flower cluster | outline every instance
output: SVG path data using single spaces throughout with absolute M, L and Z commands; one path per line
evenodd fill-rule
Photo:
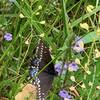
M 61 60 L 60 62 L 55 64 L 55 71 L 58 72 L 58 75 L 62 75 L 61 74 L 63 70 L 67 70 L 68 69 L 70 71 L 75 71 L 76 72 L 79 68 L 76 62 L 72 62 L 68 64 L 67 63 L 63 63 Z M 71 100 L 72 98 L 71 94 L 70 96 L 69 94 L 66 90 L 62 90 L 59 92 L 59 96 L 65 100 Z
M 60 62 L 55 64 L 55 71 L 59 73 L 57 74 L 60 75 L 62 71 L 62 70 L 66 70 L 68 68 L 69 71 L 77 71 L 79 68 L 77 64 L 74 62 L 72 62 L 68 64 L 65 63 L 64 66 L 62 61 L 60 61 Z

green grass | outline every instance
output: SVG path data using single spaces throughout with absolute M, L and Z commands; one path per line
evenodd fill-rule
M 52 50 L 52 55 L 54 59 L 51 61 L 55 62 L 61 60 L 66 62 L 73 61 L 77 58 L 81 60 L 81 65 L 79 65 L 79 70 L 76 72 L 67 72 L 66 75 L 63 75 L 56 77 L 53 83 L 53 87 L 54 87 L 50 93 L 50 100 L 58 100 L 61 98 L 56 94 L 63 88 L 69 91 L 69 87 L 74 86 L 75 86 L 79 94 L 79 97 L 75 95 L 75 100 L 99 100 L 100 96 L 100 90 L 96 89 L 96 87 L 100 85 L 100 58 L 95 59 L 94 54 L 95 49 L 96 49 L 100 50 L 100 32 L 98 36 L 96 34 L 97 28 L 100 27 L 100 15 L 99 13 L 100 9 L 100 5 L 99 0 L 22 0 L 18 0 L 12 3 L 7 0 L 0 0 L 0 35 L 2 30 L 4 36 L 5 32 L 11 32 L 13 36 L 13 37 L 12 41 L 0 40 L 0 97 L 6 97 L 10 100 L 14 100 L 14 99 L 16 95 L 21 89 L 21 84 L 28 83 L 30 82 L 26 80 L 28 75 L 29 58 L 31 58 L 34 54 L 33 55 L 33 50 L 35 49 L 41 34 L 44 34 L 44 37 L 42 37 L 43 41 L 45 41 Z M 80 36 L 84 40 L 85 46 L 85 51 L 82 53 L 75 53 L 71 48 L 75 41 L 74 41 L 76 36 Z M 90 27 L 88 31 L 80 27 L 80 23 L 84 23 L 84 22 L 88 23 L 89 27 Z M 93 5 L 94 7 L 95 8 L 91 12 L 87 12 L 85 8 L 89 5 Z M 92 74 L 88 74 L 83 70 L 88 70 L 84 68 L 86 63 L 87 67 L 91 73 Z M 75 82 L 71 81 L 69 77 L 74 76 L 76 80 Z M 20 18 L 19 16 L 20 14 L 24 14 L 24 18 Z M 29 40 L 29 45 L 25 44 L 25 40 Z M 89 82 L 92 82 L 93 86 L 89 86 Z M 85 84 L 85 88 L 80 87 L 83 84 Z M 42 21 L 45 21 L 45 24 L 41 24 Z M 39 15 L 36 14 L 39 13 Z M 95 37 L 95 42 L 94 40 Z

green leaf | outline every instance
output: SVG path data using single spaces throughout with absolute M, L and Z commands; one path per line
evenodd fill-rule
M 82 38 L 85 44 L 96 41 L 100 40 L 100 36 L 99 35 L 98 36 L 94 30 L 93 32 L 91 32 L 86 35 Z

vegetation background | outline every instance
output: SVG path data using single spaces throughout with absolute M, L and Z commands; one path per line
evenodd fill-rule
M 79 69 L 77 72 L 70 72 L 68 71 L 66 75 L 62 76 L 63 75 L 56 77 L 53 83 L 54 88 L 50 93 L 49 95 L 51 99 L 49 100 L 59 100 L 60 98 L 58 94 L 57 93 L 63 88 L 64 88 L 70 92 L 74 96 L 75 100 L 100 100 L 100 44 L 100 28 L 99 30 L 100 24 L 100 4 L 99 0 L 0 0 L 0 96 L 2 97 L 6 97 L 10 100 L 14 100 L 14 99 L 16 95 L 21 89 L 21 85 L 29 82 L 26 78 L 28 75 L 29 58 L 30 58 L 34 55 L 33 52 L 35 49 L 39 39 L 42 38 L 50 48 L 52 52 L 52 56 L 54 64 L 55 63 L 61 61 L 73 61 L 77 59 L 81 63 L 78 63 Z M 81 38 L 84 42 L 84 51 L 82 52 L 78 52 L 78 53 L 72 50 L 72 47 L 75 43 L 75 37 L 78 37 L 77 36 L 81 37 Z M 4 37 L 6 33 L 11 33 L 12 35 L 12 39 L 11 41 L 7 41 Z M 74 92 L 69 89 L 71 86 L 75 86 Z

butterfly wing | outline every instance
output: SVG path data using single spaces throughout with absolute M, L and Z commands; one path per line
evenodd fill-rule
M 55 74 L 56 76 L 56 72 L 55 72 L 53 63 L 51 62 L 46 68 L 46 69 L 41 72 L 38 76 L 39 81 L 41 82 L 37 83 L 38 91 L 38 96 L 40 99 L 38 100 L 44 100 L 43 97 L 44 99 L 47 95 L 50 89 L 51 89 L 52 83 L 54 76 Z M 33 67 L 34 65 L 39 71 L 45 66 L 52 60 L 51 58 L 49 49 L 42 40 L 40 40 L 37 47 L 36 52 L 36 56 L 32 61 L 31 63 Z M 33 77 L 35 74 L 37 70 L 34 68 L 32 68 L 30 72 L 31 77 Z M 41 94 L 40 92 L 41 90 Z
M 46 98 L 46 96 L 47 96 L 49 92 L 52 87 L 52 83 L 54 78 L 54 75 L 49 74 L 45 72 L 43 72 L 38 76 L 40 80 L 41 94 L 41 98 Z
M 38 58 L 41 60 L 39 64 L 39 68 L 40 70 L 49 63 L 52 59 L 51 58 L 49 49 L 41 39 L 37 47 L 37 53 L 36 51 L 37 55 L 37 59 Z M 52 75 L 56 74 L 55 70 L 54 69 L 54 65 L 52 61 L 46 68 L 47 69 L 43 70 L 49 74 L 54 74 Z

